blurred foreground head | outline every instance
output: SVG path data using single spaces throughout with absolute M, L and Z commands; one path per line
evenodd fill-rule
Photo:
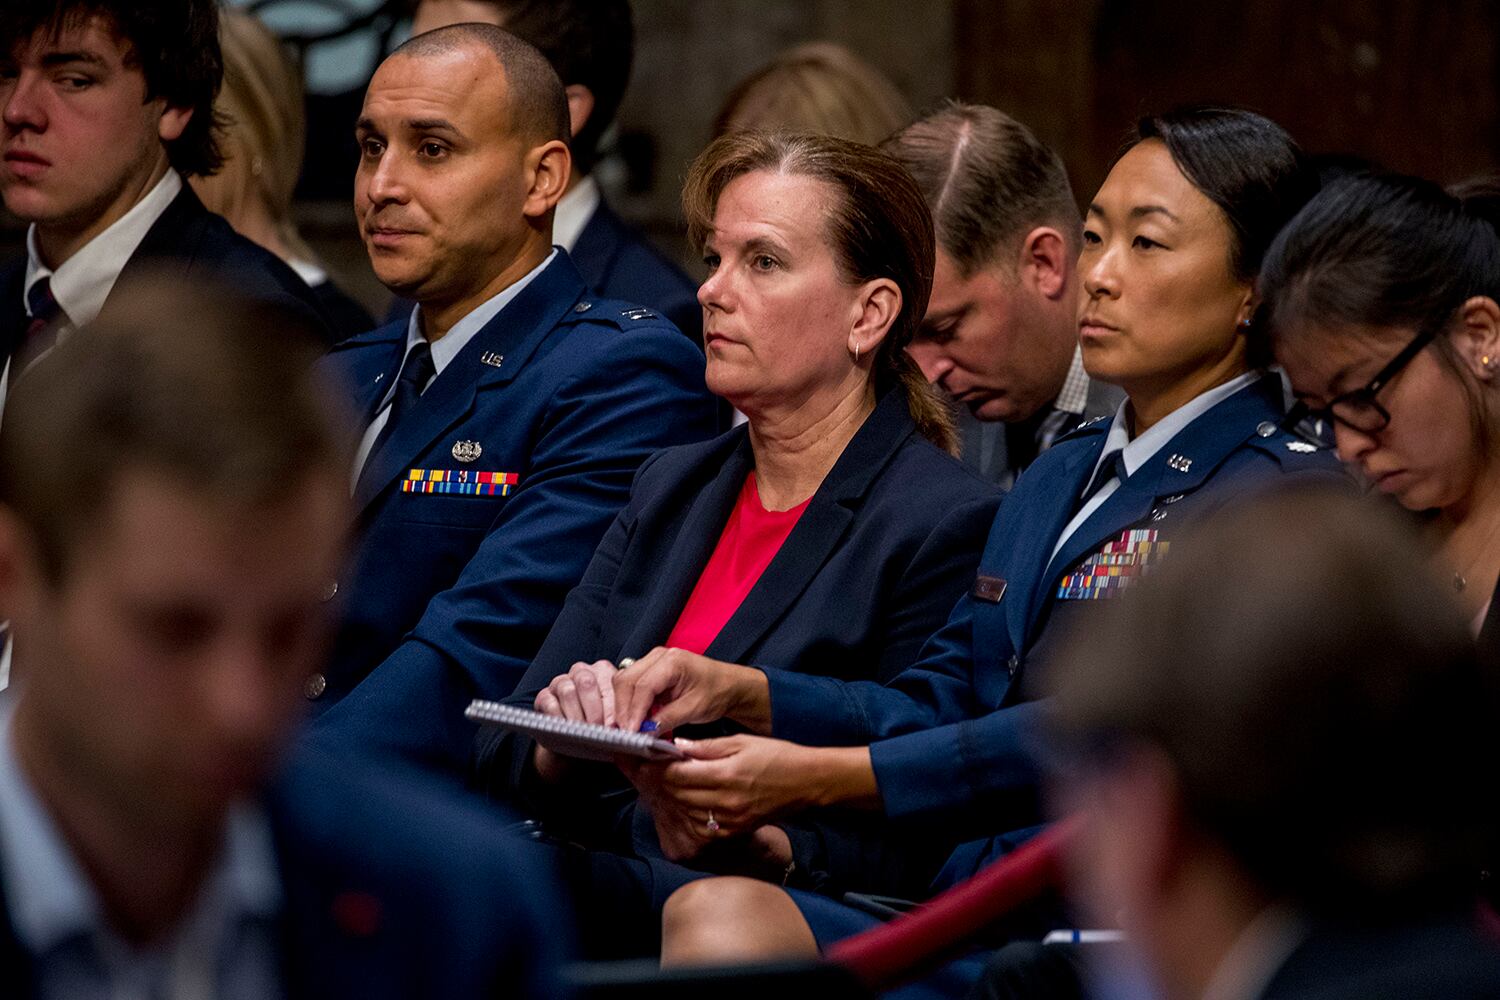
M 1059 733 L 1073 757 L 1063 805 L 1086 816 L 1078 859 L 1082 886 L 1102 919 L 1119 919 L 1169 983 L 1182 968 L 1213 959 L 1216 935 L 1229 940 L 1269 906 L 1280 904 L 1306 918 L 1365 925 L 1468 906 L 1493 826 L 1493 797 L 1481 791 L 1495 771 L 1495 698 L 1467 625 L 1416 543 L 1381 511 L 1326 492 L 1297 490 L 1233 511 L 1114 609 L 1106 624 L 1061 664 L 1057 688 Z
M 340 560 L 347 494 L 345 433 L 311 367 L 317 352 L 316 333 L 274 306 L 237 300 L 230 292 L 147 283 L 130 288 L 107 320 L 85 327 L 43 358 L 14 385 L 0 425 L 0 614 L 10 620 L 15 640 L 13 681 L 19 693 L 11 738 L 45 799 L 88 800 L 95 814 L 172 833 L 216 822 L 228 804 L 258 787 L 296 721 L 302 680 L 315 668 L 325 640 L 325 592 Z

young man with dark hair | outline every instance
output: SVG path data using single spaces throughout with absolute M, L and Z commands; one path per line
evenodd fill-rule
M 328 387 L 310 373 L 321 342 L 296 314 L 221 291 L 189 295 L 175 282 L 124 289 L 110 313 L 40 361 L 16 389 L 0 433 L 0 608 L 17 635 L 12 683 L 0 705 L 0 996 L 42 1000 L 117 997 L 480 997 L 507 991 L 544 997 L 559 937 L 544 876 L 514 867 L 517 849 L 489 809 L 427 789 L 391 771 L 376 775 L 286 748 L 300 713 L 303 678 L 322 658 L 331 625 L 322 590 L 341 557 L 347 499 L 345 432 Z
M 992 107 L 951 102 L 887 138 L 882 148 L 903 163 L 917 180 L 933 212 L 938 244 L 933 290 L 922 330 L 908 349 L 929 379 L 952 394 L 960 408 L 962 458 L 988 478 L 1007 487 L 1036 456 L 1085 420 L 1113 414 L 1124 394 L 1116 387 L 1090 380 L 1081 363 L 1076 315 L 1076 265 L 1081 239 L 1081 219 L 1062 160 L 1020 123 Z
M 633 27 L 629 0 L 420 0 L 415 7 L 413 33 L 462 22 L 485 22 L 502 27 L 537 47 L 549 59 L 564 85 L 568 101 L 574 174 L 556 210 L 553 240 L 569 252 L 588 285 L 601 296 L 642 303 L 663 313 L 683 332 L 701 341 L 702 313 L 696 298 L 696 284 L 615 214 L 603 198 L 597 182 L 591 175 L 601 139 L 614 120 L 628 85 L 633 57 Z
M 654 310 L 594 296 L 552 236 L 553 211 L 570 178 L 568 107 L 562 85 L 540 52 L 514 35 L 488 24 L 463 23 L 415 36 L 384 61 L 370 83 L 356 131 L 362 153 L 355 177 L 355 208 L 375 273 L 388 288 L 419 303 L 411 317 L 338 344 L 325 363 L 351 390 L 365 427 L 353 474 L 358 538 L 353 564 L 332 590 L 346 609 L 329 668 L 308 680 L 317 737 L 347 752 L 389 754 L 459 778 L 467 775 L 475 729 L 462 715 L 470 698 L 503 698 L 512 692 L 621 507 L 640 464 L 660 448 L 703 440 L 718 429 L 717 401 L 705 388 L 703 355 Z
M 236 233 L 219 217 L 208 213 L 182 179 L 215 172 L 221 162 L 212 105 L 223 75 L 215 0 L 167 0 L 146 4 L 101 0 L 7 0 L 0 12 L 0 193 L 8 210 L 29 224 L 26 257 L 0 271 L 0 352 L 6 359 L 5 389 L 54 344 L 107 310 L 118 279 L 141 269 L 167 267 L 185 283 L 219 279 L 252 297 L 278 302 L 322 327 L 322 314 L 314 296 L 284 263 Z

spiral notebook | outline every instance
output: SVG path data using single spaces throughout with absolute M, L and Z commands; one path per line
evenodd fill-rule
M 685 759 L 687 755 L 674 744 L 649 733 L 632 733 L 591 723 L 580 722 L 543 714 L 532 710 L 485 700 L 473 700 L 465 711 L 466 717 L 483 725 L 496 726 L 530 736 L 552 751 L 577 758 L 605 761 L 622 754 L 654 760 Z

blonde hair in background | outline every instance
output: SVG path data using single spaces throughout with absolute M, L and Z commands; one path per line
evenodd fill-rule
M 713 136 L 744 130 L 779 130 L 818 133 L 874 146 L 914 118 L 913 108 L 885 75 L 844 46 L 829 42 L 815 42 L 792 47 L 735 86 L 715 120 Z
M 225 66 L 223 86 L 215 108 L 226 120 L 223 146 L 227 162 L 216 177 L 194 179 L 193 187 L 209 209 L 225 217 L 241 234 L 264 244 L 268 235 L 280 241 L 281 247 L 267 246 L 282 256 L 312 262 L 317 258 L 298 233 L 292 218 L 293 195 L 302 167 L 305 144 L 304 92 L 301 71 L 279 38 L 253 15 L 226 8 L 220 14 L 220 34 Z

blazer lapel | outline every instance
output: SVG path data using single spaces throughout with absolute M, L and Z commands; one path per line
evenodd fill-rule
M 25 302 L 25 278 L 27 262 L 25 256 L 5 271 L 0 283 L 0 348 L 7 358 L 22 343 L 28 324 Z
M 1021 478 L 1020 488 L 1038 497 L 1042 510 L 1017 525 L 1012 533 L 1010 565 L 1018 568 L 1017 578 L 1007 582 L 1013 591 L 1004 602 L 1006 627 L 1012 651 L 1024 651 L 1026 635 L 1038 594 L 1046 591 L 1046 574 L 1024 574 L 1024 566 L 1048 566 L 1055 542 L 1076 512 L 1075 505 L 1102 452 L 1108 434 L 1096 432 L 1088 448 L 1082 448 L 1054 467 L 1049 463 L 1035 465 Z M 1001 508 L 1003 517 L 1010 501 L 1004 501 Z M 1020 505 L 1009 508 L 1021 514 Z
M 1076 532 L 1048 563 L 1028 606 L 1026 622 L 1036 623 L 1058 577 L 1078 561 L 1118 533 L 1147 519 L 1158 498 L 1192 492 L 1204 483 L 1222 463 L 1254 430 L 1260 420 L 1281 415 L 1279 378 L 1267 375 L 1221 401 L 1180 430 L 1126 480 Z M 1055 539 L 1066 521 L 1049 536 Z
M 106 315 L 121 289 L 129 287 L 136 278 L 162 267 L 165 260 L 191 260 L 196 252 L 202 229 L 210 214 L 189 185 L 185 181 L 182 190 L 152 225 L 140 244 L 125 263 L 101 311 Z
M 915 429 L 900 391 L 890 391 L 847 446 L 787 538 L 762 575 L 704 654 L 712 658 L 738 663 L 796 601 L 844 537 L 853 518 L 852 506 L 863 496 L 898 449 Z
M 456 422 L 469 413 L 479 390 L 503 385 L 513 380 L 545 337 L 585 291 L 581 280 L 565 255 L 561 254 L 474 337 L 431 383 L 378 452 L 369 456 L 354 496 L 355 508 L 363 513 L 373 500 L 410 468 L 410 463 Z M 502 362 L 498 368 L 481 360 L 487 356 L 499 356 Z
M 748 434 L 740 430 L 737 445 L 727 456 L 714 476 L 690 503 L 663 559 L 660 552 L 644 553 L 650 564 L 636 567 L 636 571 L 653 573 L 657 581 L 650 589 L 651 596 L 620 650 L 621 656 L 640 657 L 655 647 L 664 644 L 687 602 L 721 534 L 753 463 Z
M 569 253 L 580 272 L 595 276 L 595 283 L 602 283 L 604 277 L 612 271 L 622 243 L 621 232 L 622 225 L 609 207 L 601 200 L 581 232 Z

